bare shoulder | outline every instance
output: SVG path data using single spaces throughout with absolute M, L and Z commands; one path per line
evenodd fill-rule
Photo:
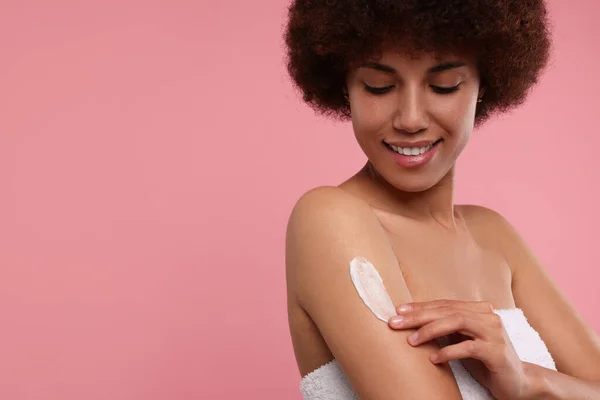
M 478 239 L 483 240 L 502 254 L 510 266 L 513 277 L 513 295 L 517 296 L 520 294 L 514 291 L 520 288 L 515 284 L 520 282 L 521 277 L 525 275 L 528 271 L 536 270 L 540 273 L 546 274 L 545 267 L 541 264 L 520 234 L 507 219 L 498 212 L 487 207 L 476 205 L 461 205 L 458 209 L 470 228 L 476 235 Z
M 318 237 L 328 236 L 334 234 L 339 237 L 351 234 L 363 236 L 357 229 L 361 229 L 370 233 L 381 229 L 376 217 L 367 202 L 356 196 L 340 188 L 332 186 L 321 186 L 310 190 L 302 195 L 295 205 L 288 220 L 287 232 L 287 239 L 301 240 L 301 235 L 309 233 Z M 340 227 L 350 229 L 346 231 L 339 231 Z
M 495 250 L 503 254 L 517 250 L 524 245 L 519 235 L 509 221 L 498 212 L 489 208 L 478 205 L 459 205 L 457 209 L 466 222 L 470 230 L 482 241 Z
M 483 206 L 475 205 L 463 205 L 458 207 L 461 214 L 467 223 L 470 229 L 477 235 L 479 239 L 486 241 L 492 247 L 503 255 L 509 264 L 513 275 L 513 284 L 516 279 L 526 271 L 534 269 L 546 271 L 544 267 L 538 260 L 524 239 L 514 226 L 503 216 L 499 212 Z
M 472 226 L 480 230 L 493 232 L 496 233 L 499 228 L 503 231 L 507 230 L 511 226 L 508 222 L 499 212 L 483 206 L 467 204 L 467 205 L 456 206 L 460 213 L 470 226 Z M 501 232 L 505 234 L 508 232 Z
M 325 266 L 318 262 L 307 262 L 306 259 L 322 257 L 326 253 L 330 253 L 332 248 L 353 244 L 356 252 L 362 247 L 377 248 L 380 257 L 389 261 L 395 256 L 391 247 L 386 245 L 388 239 L 368 203 L 356 196 L 340 188 L 332 186 L 321 186 L 310 190 L 303 194 L 296 203 L 289 217 L 286 234 L 286 265 L 288 281 L 288 286 L 292 285 L 300 303 L 308 301 L 303 293 L 311 288 L 304 287 L 307 281 L 303 276 L 314 273 L 313 268 L 319 269 L 320 273 L 326 273 L 337 264 Z
M 319 216 L 336 216 L 331 213 L 337 210 L 343 213 L 350 211 L 354 212 L 359 211 L 369 214 L 370 209 L 368 205 L 365 201 L 343 189 L 335 186 L 320 186 L 309 190 L 300 197 L 292 211 L 290 218 L 290 222 L 295 222 L 299 213 L 312 215 L 315 213 L 324 213 Z M 359 215 L 364 217 L 367 215 Z M 302 215 L 304 218 L 306 215 Z

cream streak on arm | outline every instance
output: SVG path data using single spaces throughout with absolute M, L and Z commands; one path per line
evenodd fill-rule
M 363 257 L 358 256 L 354 258 L 350 263 L 350 273 L 352 281 L 359 295 L 365 304 L 377 318 L 387 323 L 390 318 L 396 314 L 395 308 L 391 299 L 385 288 L 383 281 L 373 264 Z

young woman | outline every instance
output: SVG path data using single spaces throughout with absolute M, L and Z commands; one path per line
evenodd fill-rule
M 304 399 L 452 399 L 469 398 L 528 399 L 539 398 L 600 399 L 600 340 L 575 310 L 509 223 L 500 214 L 480 206 L 454 205 L 455 162 L 468 142 L 472 131 L 493 115 L 521 104 L 547 63 L 551 45 L 546 6 L 542 0 L 296 0 L 290 5 L 286 38 L 289 72 L 307 104 L 326 116 L 350 120 L 357 140 L 368 160 L 362 169 L 339 185 L 308 190 L 298 201 L 288 222 L 286 252 L 289 321 Z M 411 305 L 407 312 L 398 308 L 387 324 L 376 318 L 359 294 L 348 268 L 354 257 L 363 257 L 377 270 L 394 306 Z

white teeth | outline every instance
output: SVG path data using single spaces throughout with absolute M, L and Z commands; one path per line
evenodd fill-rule
M 391 145 L 390 146 L 394 151 L 400 154 L 406 155 L 410 155 L 414 156 L 422 154 L 429 150 L 432 146 L 433 144 L 427 145 L 429 146 L 418 148 L 402 148 Z

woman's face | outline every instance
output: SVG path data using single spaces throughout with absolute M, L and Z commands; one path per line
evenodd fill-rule
M 347 87 L 354 132 L 359 144 L 378 173 L 388 182 L 400 190 L 414 192 L 427 190 L 441 181 L 449 172 L 467 143 L 473 130 L 477 99 L 482 93 L 478 73 L 473 60 L 450 55 L 436 59 L 433 54 L 422 54 L 411 57 L 398 52 L 383 52 L 382 57 L 368 64 L 360 65 L 350 71 L 347 81 Z

